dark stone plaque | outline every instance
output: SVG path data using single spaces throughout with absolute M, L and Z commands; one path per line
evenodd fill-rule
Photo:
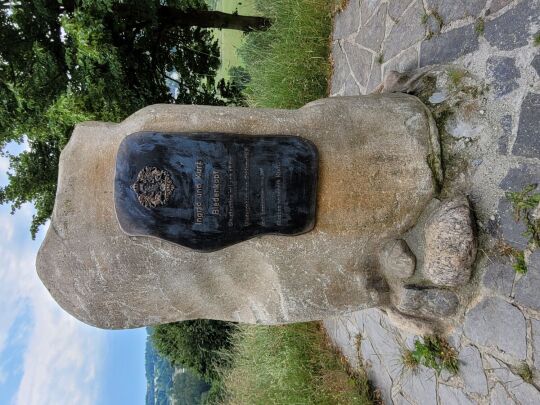
M 114 195 L 116 213 L 121 229 L 129 235 L 158 237 L 196 250 L 213 251 L 259 235 L 268 233 L 294 235 L 312 230 L 315 220 L 318 164 L 317 148 L 310 142 L 297 136 L 254 136 L 214 133 L 173 133 L 139 132 L 127 136 L 120 145 L 117 156 Z

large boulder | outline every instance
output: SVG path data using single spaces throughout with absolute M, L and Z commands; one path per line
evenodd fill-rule
M 426 107 L 416 97 L 400 94 L 318 100 L 296 111 L 176 105 L 156 105 L 145 108 L 118 124 L 91 122 L 79 124 L 61 155 L 57 195 L 51 224 L 37 258 L 37 272 L 54 298 L 64 309 L 86 323 L 104 328 L 126 328 L 200 318 L 271 324 L 322 319 L 348 311 L 388 304 L 389 287 L 378 267 L 378 253 L 383 243 L 398 238 L 413 225 L 436 191 L 440 164 L 440 154 L 436 128 Z M 131 133 L 150 130 L 165 132 L 216 132 L 252 135 L 298 135 L 314 143 L 319 151 L 319 180 L 315 229 L 299 236 L 264 235 L 209 253 L 203 253 L 153 237 L 129 236 L 121 230 L 115 214 L 113 191 L 117 150 L 123 139 Z

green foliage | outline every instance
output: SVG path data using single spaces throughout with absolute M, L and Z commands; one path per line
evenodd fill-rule
M 426 13 L 424 13 L 421 18 L 421 23 L 424 25 L 426 25 L 428 21 L 429 17 L 430 16 Z
M 371 404 L 368 381 L 364 375 L 359 375 L 353 378 L 349 375 L 337 355 L 329 345 L 326 336 L 317 323 L 306 323 L 280 326 L 241 326 L 234 340 L 233 362 L 231 368 L 225 371 L 223 379 L 225 391 L 224 404 L 310 404 Z
M 511 258 L 513 262 L 512 267 L 516 273 L 524 274 L 528 271 L 525 259 L 525 252 L 517 249 L 513 247 L 507 243 L 503 241 L 499 241 L 496 246 L 496 250 L 500 255 Z
M 450 80 L 450 84 L 453 89 L 457 89 L 467 75 L 467 71 L 460 69 L 450 69 L 448 72 L 448 76 Z
M 272 19 L 274 23 L 267 31 L 248 33 L 246 42 L 240 51 L 251 79 L 246 89 L 249 105 L 258 107 L 281 108 L 297 108 L 311 101 L 325 96 L 327 91 L 327 80 L 331 71 L 329 60 L 329 39 L 331 32 L 331 14 L 334 9 L 336 2 L 332 0 L 272 0 L 256 0 L 256 6 L 259 13 Z
M 21 0 L 12 3 L 12 9 L 0 7 L 0 153 L 11 142 L 28 141 L 29 150 L 18 156 L 10 156 L 9 185 L 0 189 L 0 204 L 11 203 L 13 212 L 27 202 L 34 202 L 37 212 L 32 221 L 31 232 L 34 237 L 39 227 L 50 217 L 55 198 L 59 153 L 68 141 L 75 124 L 86 120 L 119 121 L 146 105 L 157 103 L 208 104 L 223 105 L 230 101 L 234 104 L 244 103 L 235 86 L 225 82 L 215 83 L 214 77 L 219 64 L 219 52 L 215 38 L 209 30 L 177 25 L 172 17 L 161 10 L 184 10 L 207 9 L 203 0 L 99 0 Z M 171 93 L 171 88 L 179 89 L 176 98 Z
M 533 244 L 540 245 L 540 218 L 535 218 L 533 213 L 540 203 L 540 193 L 536 192 L 537 186 L 536 184 L 531 184 L 523 188 L 523 190 L 516 192 L 507 192 L 506 197 L 512 204 L 514 211 L 514 217 L 517 223 L 522 219 L 525 223 L 527 229 L 524 235 L 525 236 L 530 238 L 530 243 Z
M 519 376 L 526 382 L 530 384 L 534 383 L 533 382 L 533 373 L 531 368 L 526 362 L 522 362 L 518 367 L 516 371 Z
M 434 335 L 429 335 L 420 340 L 415 340 L 413 350 L 406 349 L 402 352 L 402 360 L 403 364 L 406 368 L 414 370 L 419 365 L 434 369 L 439 376 L 442 370 L 446 370 L 453 374 L 457 373 L 459 366 L 457 358 L 457 353 L 448 343 L 445 339 Z
M 515 271 L 515 272 L 519 274 L 523 274 L 527 273 L 528 268 L 527 267 L 525 259 L 525 256 L 523 251 L 517 251 L 514 255 L 515 261 L 512 265 L 512 267 Z
M 538 47 L 536 46 L 540 46 L 540 32 L 538 33 L 536 33 L 533 37 L 533 46 Z
M 218 368 L 225 367 L 228 363 L 228 358 L 222 354 L 231 348 L 231 335 L 236 327 L 234 323 L 209 320 L 192 320 L 188 321 L 159 325 L 152 329 L 151 336 L 152 342 L 158 353 L 167 358 L 175 366 L 186 367 L 202 378 L 211 383 L 219 378 Z
M 477 19 L 475 25 L 475 31 L 477 35 L 481 35 L 484 33 L 485 27 L 485 22 L 483 18 L 481 17 Z

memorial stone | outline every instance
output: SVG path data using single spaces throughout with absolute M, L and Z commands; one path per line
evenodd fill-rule
M 89 122 L 78 124 L 61 155 L 56 201 L 49 230 L 38 254 L 37 272 L 53 297 L 65 310 L 88 324 L 104 328 L 127 328 L 200 318 L 270 324 L 317 320 L 362 308 L 392 306 L 392 296 L 401 296 L 401 279 L 391 280 L 395 272 L 383 270 L 380 263 L 382 249 L 414 227 L 420 215 L 437 194 L 442 179 L 437 129 L 428 109 L 415 97 L 404 94 L 379 94 L 370 96 L 331 98 L 314 101 L 297 110 L 280 110 L 178 105 L 157 105 L 146 107 L 120 123 Z M 419 289 L 414 302 L 425 302 Z M 401 278 L 415 271 L 411 268 Z

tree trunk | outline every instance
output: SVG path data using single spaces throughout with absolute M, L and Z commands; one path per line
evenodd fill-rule
M 159 24 L 166 27 L 192 27 L 240 30 L 246 32 L 260 30 L 266 30 L 271 24 L 270 20 L 264 17 L 254 16 L 246 16 L 235 14 L 229 14 L 217 11 L 194 9 L 188 9 L 182 10 L 174 7 L 166 6 L 160 6 L 157 12 Z M 133 14 L 134 10 L 126 4 L 116 4 L 113 10 L 121 15 L 129 16 Z M 139 14 L 136 19 L 140 20 L 146 17 Z

